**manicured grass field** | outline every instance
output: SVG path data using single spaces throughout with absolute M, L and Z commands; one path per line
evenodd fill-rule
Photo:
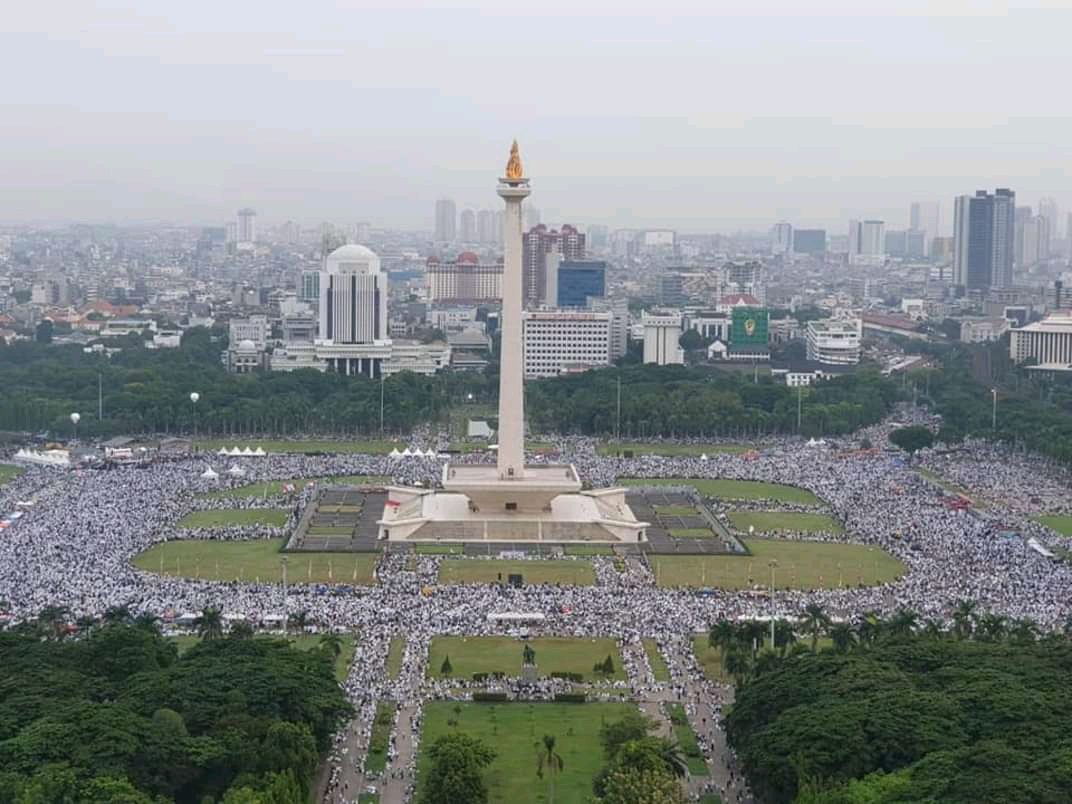
M 590 704 L 519 703 L 496 704 L 434 701 L 426 704 L 418 764 L 418 800 L 421 778 L 427 778 L 429 767 L 427 749 L 440 737 L 455 733 L 462 733 L 479 739 L 495 751 L 496 758 L 483 774 L 491 804 L 530 804 L 549 801 L 549 778 L 546 772 L 542 779 L 537 774 L 537 751 L 545 734 L 556 738 L 556 751 L 563 759 L 563 770 L 555 776 L 555 801 L 559 804 L 571 804 L 590 801 L 592 781 L 606 761 L 598 739 L 601 725 L 622 719 L 627 713 L 636 711 L 635 705 L 606 703 Z M 455 726 L 449 725 L 448 720 L 457 721 Z
M 746 545 L 752 552 L 752 556 L 651 556 L 658 586 L 697 586 L 729 589 L 768 588 L 770 583 L 769 561 L 776 560 L 775 589 L 831 589 L 843 586 L 874 585 L 894 580 L 904 572 L 904 566 L 899 560 L 879 548 L 864 545 L 769 539 L 748 539 Z
M 387 454 L 396 447 L 401 452 L 408 444 L 386 440 L 280 440 L 248 439 L 238 436 L 232 438 L 218 439 L 200 439 L 195 443 L 196 450 L 216 452 L 222 447 L 231 449 L 237 446 L 244 450 L 247 446 L 254 450 L 259 447 L 270 453 L 289 453 L 306 454 L 310 453 L 367 454 Z
M 134 557 L 132 564 L 140 569 L 172 576 L 210 580 L 278 583 L 282 581 L 281 559 L 286 554 L 288 558 L 287 583 L 351 584 L 366 585 L 374 583 L 373 573 L 379 554 L 318 553 L 306 552 L 280 553 L 283 539 L 267 539 L 243 541 L 203 540 L 163 541 Z
M 655 505 L 653 507 L 657 514 L 668 516 L 692 516 L 697 514 L 697 510 L 694 506 L 686 505 Z
M 578 560 L 504 560 L 446 559 L 440 563 L 439 582 L 445 584 L 486 583 L 507 582 L 509 574 L 522 574 L 524 584 L 539 584 L 550 583 L 570 585 L 593 585 L 595 581 L 594 571 L 590 562 Z
M 393 680 L 398 678 L 401 671 L 404 655 L 405 643 L 405 639 L 399 636 L 391 637 L 385 668 L 389 679 Z
M 19 476 L 23 473 L 24 469 L 18 466 L 7 464 L 0 464 L 0 485 L 1 485 Z
M 393 726 L 394 715 L 396 707 L 392 701 L 378 701 L 372 732 L 370 736 L 368 754 L 366 759 L 365 768 L 368 773 L 382 773 L 387 766 L 390 734 Z
M 717 479 L 661 478 L 619 478 L 617 482 L 624 486 L 650 485 L 693 486 L 703 496 L 731 499 L 774 499 L 782 502 L 815 505 L 820 504 L 820 500 L 811 492 L 805 489 L 787 485 L 757 481 L 721 478 Z
M 690 539 L 707 538 L 712 538 L 716 535 L 710 528 L 671 528 L 668 532 L 671 537 L 676 538 Z
M 1072 515 L 1045 515 L 1035 518 L 1039 523 L 1055 531 L 1064 536 L 1072 537 Z
M 814 532 L 823 531 L 835 533 L 843 532 L 842 525 L 828 515 L 812 513 L 776 512 L 730 512 L 728 516 L 737 531 L 746 532 L 750 526 L 754 526 L 756 531 L 762 532 L 780 530 L 803 532 Z
M 341 634 L 342 650 L 336 659 L 335 668 L 336 679 L 341 682 L 346 679 L 355 652 L 356 642 L 352 634 Z M 285 637 L 296 648 L 300 650 L 310 650 L 319 648 L 322 634 L 299 634 Z M 181 655 L 201 641 L 200 637 L 193 635 L 179 635 L 168 638 L 175 643 Z M 266 638 L 283 639 L 282 635 L 257 635 L 257 638 Z
M 241 527 L 251 525 L 263 525 L 281 527 L 286 524 L 290 511 L 283 509 L 224 509 L 218 510 L 195 511 L 188 514 L 178 521 L 177 526 L 183 528 L 210 528 Z
M 675 737 L 685 755 L 690 775 L 695 776 L 708 776 L 708 769 L 700 750 L 695 732 L 688 720 L 682 703 L 667 703 L 667 713 L 670 717 Z
M 609 546 L 593 545 L 566 545 L 563 552 L 567 555 L 578 556 L 610 556 L 614 554 L 613 548 Z
M 646 638 L 642 640 L 647 657 L 656 681 L 661 682 L 665 682 L 670 680 L 670 674 L 666 663 L 658 647 L 656 640 L 651 638 Z
M 301 478 L 253 483 L 235 487 L 207 492 L 200 496 L 207 498 L 244 498 L 283 495 L 283 486 L 287 484 L 293 484 L 299 492 L 307 483 L 315 481 L 326 481 L 331 484 L 346 485 L 379 485 L 389 482 L 389 478 L 374 476 L 339 476 L 327 478 Z
M 632 451 L 635 456 L 650 455 L 667 457 L 713 455 L 719 453 L 740 454 L 753 449 L 747 445 L 733 444 L 677 444 L 658 442 L 611 442 L 597 446 L 596 451 L 600 456 L 615 456 L 625 451 Z
M 441 636 L 433 638 L 429 651 L 428 674 L 434 678 L 442 678 L 441 667 L 445 657 L 449 656 L 452 669 L 451 677 L 469 680 L 473 673 L 503 672 L 509 677 L 519 677 L 521 673 L 524 646 L 527 642 L 534 650 L 539 677 L 548 677 L 554 672 L 582 673 L 586 682 L 601 680 L 602 676 L 593 673 L 593 665 L 611 655 L 615 668 L 608 680 L 622 680 L 626 678 L 617 644 L 614 640 L 603 638 L 592 639 L 588 638 L 547 637 L 522 640 L 511 637 L 464 637 Z
M 464 553 L 464 547 L 460 544 L 447 544 L 419 543 L 415 545 L 414 552 L 419 555 L 441 555 L 460 554 Z

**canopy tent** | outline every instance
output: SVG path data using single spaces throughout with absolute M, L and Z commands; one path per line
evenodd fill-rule
M 201 473 L 200 477 L 203 479 L 213 480 L 218 479 L 219 475 L 209 466 Z

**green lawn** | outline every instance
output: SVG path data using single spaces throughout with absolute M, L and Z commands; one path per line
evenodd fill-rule
M 444 584 L 493 583 L 500 581 L 506 583 L 510 574 L 521 574 L 525 584 L 555 583 L 569 585 L 593 585 L 595 581 L 594 570 L 590 562 L 579 560 L 521 560 L 445 559 L 440 564 L 439 581 Z
M 419 555 L 441 555 L 460 554 L 464 553 L 464 547 L 460 544 L 417 543 L 414 548 L 414 552 Z
M 693 516 L 697 514 L 696 507 L 689 505 L 655 505 L 653 507 L 657 514 L 668 516 Z
M 670 680 L 670 674 L 666 663 L 658 647 L 656 640 L 652 638 L 646 638 L 642 640 L 647 657 L 656 681 L 661 682 L 666 682 Z
M 1072 515 L 1044 515 L 1036 517 L 1036 521 L 1064 536 L 1072 537 Z
M 776 589 L 797 589 L 836 588 L 843 586 L 874 585 L 894 580 L 904 572 L 904 566 L 899 560 L 879 548 L 866 545 L 766 539 L 748 539 L 745 544 L 752 552 L 751 556 L 724 555 L 714 556 L 652 556 L 651 560 L 658 586 L 707 586 L 727 589 L 768 588 L 770 583 L 769 561 L 776 560 L 775 583 Z
M 537 777 L 537 751 L 545 734 L 556 738 L 556 751 L 563 759 L 563 769 L 555 778 L 555 801 L 559 804 L 572 804 L 590 801 L 592 782 L 605 760 L 599 741 L 599 730 L 604 723 L 613 722 L 636 710 L 635 705 L 603 703 L 593 704 L 518 703 L 496 704 L 435 701 L 426 704 L 418 764 L 418 780 L 427 777 L 429 766 L 427 750 L 439 737 L 459 732 L 479 739 L 495 751 L 496 759 L 483 773 L 491 804 L 530 804 L 549 801 L 549 777 Z M 457 721 L 453 727 L 448 720 Z
M 0 464 L 0 485 L 1 485 L 21 475 L 25 470 L 21 467 L 9 464 Z
M 820 504 L 820 500 L 811 492 L 805 489 L 787 485 L 757 481 L 720 478 L 714 479 L 663 478 L 619 478 L 617 482 L 625 486 L 656 486 L 660 485 L 683 486 L 693 486 L 703 496 L 731 499 L 774 499 L 782 502 L 815 505 Z
M 346 680 L 355 651 L 356 641 L 352 634 L 341 634 L 342 649 L 336 660 L 335 671 L 336 679 L 341 682 Z M 298 634 L 286 637 L 292 646 L 300 650 L 310 650 L 320 647 L 321 634 Z M 177 645 L 180 656 L 188 650 L 201 641 L 200 637 L 193 635 L 179 635 L 168 638 Z M 274 638 L 281 639 L 284 637 L 276 635 L 264 634 L 255 638 Z
M 285 525 L 290 514 L 288 509 L 223 509 L 217 510 L 194 511 L 188 514 L 178 521 L 177 526 L 183 528 L 211 528 L 238 527 L 252 525 L 263 525 L 281 527 Z
M 343 485 L 380 485 L 389 482 L 389 478 L 374 476 L 337 476 L 326 478 L 298 478 L 286 480 L 268 481 L 248 484 L 232 488 L 216 490 L 199 495 L 205 498 L 247 498 L 254 497 L 275 496 L 284 494 L 283 485 L 292 484 L 300 491 L 309 482 L 327 481 L 332 484 Z
M 962 495 L 968 498 L 976 508 L 987 508 L 987 503 L 976 496 L 973 492 L 962 486 L 946 479 L 934 471 L 924 468 L 920 468 L 916 470 L 918 474 L 943 489 L 953 494 L 957 494 Z
M 667 531 L 671 537 L 676 538 L 694 539 L 701 538 L 714 538 L 715 534 L 710 528 L 672 528 Z
M 670 457 L 711 455 L 719 453 L 739 454 L 752 450 L 751 446 L 736 444 L 676 444 L 657 442 L 630 442 L 611 442 L 597 446 L 596 451 L 600 456 L 614 456 L 626 451 L 632 451 L 635 456 L 650 455 Z
M 405 450 L 406 443 L 387 440 L 271 440 L 257 439 L 249 440 L 239 436 L 221 439 L 199 439 L 195 445 L 196 450 L 216 452 L 222 447 L 230 449 L 237 447 L 244 449 L 248 446 L 252 449 L 262 448 L 269 453 L 327 453 L 350 454 L 354 453 L 369 454 L 388 454 L 392 449 Z
M 609 680 L 626 680 L 617 643 L 611 639 L 549 637 L 521 640 L 511 637 L 463 637 L 441 636 L 433 638 L 429 651 L 428 672 L 432 678 L 442 678 L 441 667 L 445 657 L 449 656 L 452 669 L 451 677 L 469 680 L 473 673 L 503 672 L 509 677 L 521 676 L 523 649 L 526 642 L 533 648 L 539 675 L 544 678 L 554 672 L 582 673 L 586 682 L 600 680 L 593 672 L 593 665 L 611 655 L 616 671 L 609 676 Z
M 172 576 L 211 580 L 279 583 L 282 579 L 281 560 L 285 554 L 288 558 L 288 584 L 331 583 L 368 585 L 374 583 L 373 573 L 379 554 L 320 553 L 304 552 L 280 553 L 283 539 L 267 539 L 243 541 L 203 540 L 163 541 L 134 557 L 133 564 L 140 569 Z
M 610 556 L 614 554 L 613 548 L 609 546 L 593 545 L 566 545 L 563 552 L 567 555 L 578 556 Z
M 708 768 L 699 747 L 696 735 L 688 720 L 683 705 L 675 702 L 666 704 L 667 713 L 671 720 L 675 737 L 685 755 L 690 775 L 695 776 L 708 776 Z
M 372 732 L 370 736 L 368 753 L 365 765 L 366 771 L 370 773 L 382 773 L 386 767 L 388 759 L 389 740 L 393 725 L 396 706 L 392 701 L 378 701 Z
M 393 680 L 398 678 L 402 668 L 402 664 L 404 656 L 405 643 L 405 639 L 399 636 L 395 636 L 390 639 L 388 655 L 386 661 L 386 671 L 389 679 Z
M 737 531 L 747 532 L 749 527 L 753 525 L 758 532 L 782 530 L 801 532 L 814 532 L 823 531 L 837 533 L 843 532 L 842 526 L 829 515 L 812 513 L 776 512 L 740 512 L 729 512 L 728 516 Z

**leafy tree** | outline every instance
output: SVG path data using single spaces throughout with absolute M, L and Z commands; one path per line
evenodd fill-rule
M 831 627 L 831 619 L 821 604 L 811 603 L 806 606 L 802 623 L 803 630 L 810 636 L 811 644 L 811 652 L 816 653 L 819 637 Z
M 51 344 L 53 339 L 54 325 L 52 320 L 45 318 L 38 323 L 35 329 L 34 339 L 36 343 L 43 344 Z
M 427 749 L 430 765 L 420 800 L 421 804 L 456 804 L 461 801 L 470 804 L 487 804 L 488 792 L 483 777 L 483 770 L 495 759 L 495 752 L 478 739 L 459 733 L 447 735 L 438 739 Z
M 342 639 L 337 633 L 329 632 L 322 635 L 319 641 L 319 647 L 330 655 L 333 661 L 341 655 L 343 647 Z
M 450 662 L 449 655 L 445 655 L 445 656 L 440 668 L 440 674 L 444 676 L 450 676 L 453 672 L 453 668 Z
M 236 622 L 232 625 L 228 636 L 233 639 L 250 639 L 254 637 L 255 633 L 252 625 L 248 621 L 241 620 Z
M 638 710 L 629 712 L 622 719 L 603 724 L 600 729 L 599 739 L 608 760 L 613 758 L 624 743 L 631 741 L 640 740 L 654 733 L 658 729 L 658 725 L 655 721 Z
M 911 456 L 920 450 L 932 446 L 934 441 L 934 437 L 930 430 L 924 426 L 915 425 L 897 429 L 890 433 L 889 438 L 890 442 L 906 452 Z
M 682 804 L 685 800 L 680 784 L 672 775 L 664 771 L 654 770 L 639 770 L 627 767 L 622 767 L 611 771 L 607 778 L 604 793 L 598 800 L 602 804 Z
M 223 636 L 223 623 L 222 612 L 217 608 L 209 606 L 204 608 L 198 617 L 194 620 L 194 625 L 200 637 L 204 640 L 218 639 Z

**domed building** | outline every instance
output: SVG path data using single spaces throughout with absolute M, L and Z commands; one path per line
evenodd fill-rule
M 326 351 L 327 369 L 350 375 L 380 376 L 381 363 L 391 354 L 388 335 L 387 300 L 388 296 L 387 275 L 381 271 L 380 258 L 368 247 L 349 243 L 330 253 L 325 260 L 325 270 L 320 277 L 318 342 L 327 349 L 338 347 L 342 351 L 330 357 Z M 362 350 L 346 349 L 352 346 L 364 346 Z

